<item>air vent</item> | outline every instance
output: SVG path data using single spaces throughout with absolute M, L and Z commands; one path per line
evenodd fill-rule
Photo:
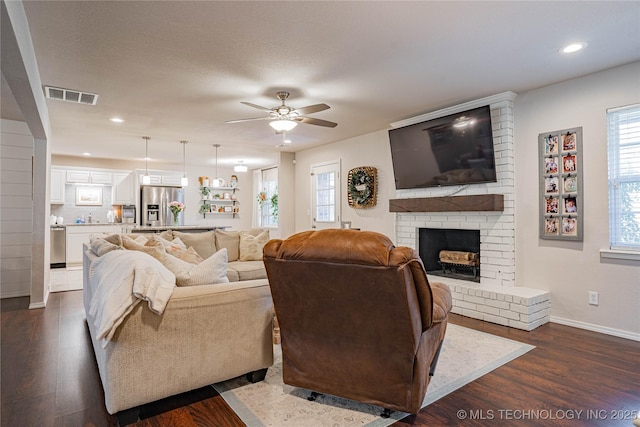
M 95 105 L 99 95 L 90 93 L 67 89 L 53 87 L 49 86 L 45 86 L 46 97 L 50 99 L 60 100 L 65 101 L 89 105 Z

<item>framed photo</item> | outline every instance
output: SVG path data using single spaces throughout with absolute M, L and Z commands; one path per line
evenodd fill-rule
M 549 157 L 545 158 L 545 173 L 548 174 L 557 174 L 558 172 L 558 157 L 551 156 L 553 157 Z
M 224 212 L 226 213 L 233 212 L 233 207 L 230 205 L 226 205 L 228 206 L 224 206 Z
M 546 200 L 545 210 L 545 214 L 558 214 L 559 212 L 559 199 L 556 197 L 547 197 Z
M 572 151 L 576 149 L 576 133 L 566 133 L 568 134 L 564 134 L 561 136 L 562 142 L 562 151 L 564 152 L 568 151 Z
M 578 177 L 569 175 L 563 178 L 563 192 L 566 193 L 572 193 L 577 192 L 577 178 Z
M 566 214 L 574 214 L 578 213 L 576 197 L 568 197 L 563 199 L 563 213 Z
M 562 233 L 563 235 L 572 236 L 577 236 L 578 228 L 578 219 L 573 217 L 564 217 L 562 220 Z
M 576 173 L 577 157 L 574 153 L 570 155 L 566 155 L 562 157 L 562 165 L 563 173 Z
M 556 136 L 549 135 L 549 136 L 545 138 L 545 154 L 557 154 L 559 145 L 558 142 L 558 138 L 557 134 Z
M 582 127 L 571 128 L 538 134 L 539 200 L 539 238 L 544 239 L 573 241 L 583 241 L 584 198 L 583 175 L 581 160 L 582 140 L 583 136 Z
M 99 206 L 103 205 L 102 194 L 102 187 L 76 187 L 76 205 L 81 206 Z
M 548 194 L 558 194 L 559 192 L 559 180 L 557 176 L 553 176 L 545 178 L 545 193 Z
M 557 236 L 559 233 L 559 218 L 557 217 L 552 217 L 548 218 L 545 218 L 545 232 L 544 230 L 545 235 L 550 235 Z

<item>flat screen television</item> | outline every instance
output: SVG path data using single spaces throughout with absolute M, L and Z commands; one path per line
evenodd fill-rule
M 423 188 L 478 183 L 497 182 L 490 110 L 489 105 L 399 128 L 389 130 L 389 136 L 396 188 L 401 189 Z

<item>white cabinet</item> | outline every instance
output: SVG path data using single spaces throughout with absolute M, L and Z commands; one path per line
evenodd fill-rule
M 103 184 L 112 184 L 112 174 L 107 172 L 88 171 L 74 170 L 66 170 L 66 182 L 69 183 Z
M 162 176 L 162 184 L 164 185 L 179 186 L 181 185 L 181 176 L 178 176 L 175 175 L 171 176 Z
M 121 225 L 82 225 L 74 226 L 68 225 L 66 228 L 66 262 L 67 266 L 70 266 L 82 264 L 83 250 L 83 243 L 89 243 L 92 235 L 97 235 L 105 233 L 119 233 L 123 230 Z
M 114 205 L 131 205 L 135 204 L 134 179 L 134 175 L 131 173 L 113 173 L 112 203 Z
M 111 173 L 101 172 L 92 172 L 94 171 L 90 172 L 90 182 L 94 184 L 112 184 L 112 175 Z
M 50 204 L 65 204 L 65 171 L 60 169 L 51 169 L 51 176 L 50 199 Z
M 66 183 L 90 183 L 90 171 L 83 171 L 67 170 L 66 175 Z

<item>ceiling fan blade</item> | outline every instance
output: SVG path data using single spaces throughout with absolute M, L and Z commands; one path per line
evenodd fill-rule
M 330 108 L 329 106 L 323 103 L 319 104 L 311 105 L 304 107 L 295 109 L 294 111 L 302 115 L 310 114 L 326 110 Z
M 272 109 L 255 104 L 248 102 L 241 101 L 242 104 L 258 109 L 271 112 L 272 110 Z
M 299 117 L 295 119 L 295 120 L 303 123 L 333 128 L 337 126 L 337 123 L 315 118 L 303 117 Z
M 270 120 L 273 118 L 271 117 L 260 117 L 258 118 L 252 118 L 242 119 L 227 121 L 224 123 L 235 123 L 251 121 L 260 120 Z

